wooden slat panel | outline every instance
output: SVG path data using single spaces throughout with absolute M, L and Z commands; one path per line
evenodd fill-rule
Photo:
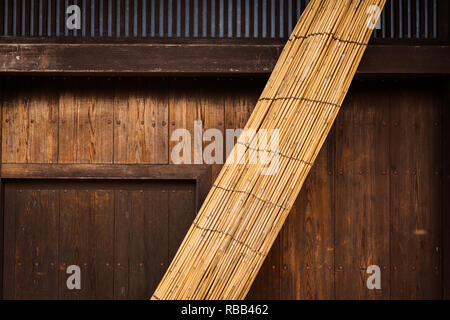
M 186 133 L 182 138 L 185 143 L 187 143 L 185 150 L 190 153 L 190 163 L 194 164 L 195 163 L 199 164 L 202 163 L 202 155 L 199 149 L 194 147 L 194 121 L 202 121 L 201 106 L 199 99 L 200 93 L 193 82 L 191 80 L 177 79 L 171 82 L 169 90 L 169 140 L 169 152 L 173 150 L 174 146 L 178 144 L 180 140 L 176 141 L 172 141 L 172 136 L 175 130 L 180 129 L 186 129 L 189 134 Z M 169 153 L 170 163 L 174 163 L 171 154 Z
M 243 129 L 255 106 L 260 94 L 261 89 L 264 85 L 266 79 L 234 79 L 232 83 L 233 84 L 224 97 L 225 136 L 224 149 L 224 161 L 228 157 L 227 150 L 227 142 L 232 143 L 227 139 L 230 139 L 232 134 L 236 134 L 238 129 Z M 216 169 L 213 173 L 213 183 L 220 171 Z M 237 135 L 232 142 L 233 146 L 237 139 Z M 230 148 L 229 152 L 231 152 L 232 144 Z
M 8 88 L 10 89 L 9 94 L 5 93 L 2 111 L 3 116 L 2 137 L 2 162 L 7 163 L 25 163 L 29 160 L 27 156 L 28 136 L 26 129 L 29 124 L 28 108 L 25 103 L 27 101 L 25 97 L 22 97 L 27 94 L 21 91 L 16 87 L 15 89 L 12 85 Z M 19 83 L 15 82 L 17 86 L 21 87 Z M 19 96 L 20 91 L 21 92 L 23 96 Z
M 169 205 L 168 209 L 169 217 L 168 223 L 169 243 L 169 257 L 168 261 L 171 261 L 179 247 L 196 215 L 195 200 L 195 191 L 192 185 L 186 184 L 177 184 L 170 187 L 168 191 L 169 192 L 168 197 Z
M 443 166 L 442 175 L 443 179 L 442 200 L 443 204 L 441 212 L 442 212 L 442 218 L 441 218 L 443 234 L 443 261 L 442 265 L 443 275 L 443 298 L 449 300 L 450 298 L 450 213 L 450 198 L 446 195 L 450 194 L 450 110 L 448 107 L 450 104 L 450 80 L 446 80 L 443 87 L 444 97 L 442 105 L 442 134 Z
M 282 230 L 282 248 L 281 299 L 334 299 L 334 230 L 333 195 L 332 158 L 334 132 L 332 132 L 320 152 L 299 196 L 294 205 Z
M 4 299 L 14 299 L 15 288 L 15 281 L 16 260 L 15 256 L 16 246 L 11 244 L 15 244 L 16 234 L 15 236 L 16 214 L 16 188 L 9 186 L 5 188 L 5 199 L 11 199 L 5 202 L 4 221 L 4 266 L 2 275 L 3 281 L 3 290 L 2 294 Z
M 216 160 L 212 166 L 212 179 L 214 179 L 219 173 L 224 161 L 225 151 L 225 107 L 226 91 L 221 86 L 217 86 L 217 83 L 212 82 L 202 87 L 203 94 L 199 92 L 199 99 L 201 110 L 201 117 L 203 124 L 203 133 L 209 129 L 214 129 L 219 130 L 223 138 L 222 155 L 217 162 Z M 215 152 L 211 153 L 207 147 L 215 141 L 213 137 L 212 141 L 203 141 L 203 155 L 209 155 L 216 156 Z M 208 164 L 212 164 L 204 157 L 204 162 Z M 219 143 L 214 144 L 219 148 Z
M 168 163 L 168 106 L 167 85 L 166 81 L 131 80 L 123 81 L 118 80 L 115 87 L 114 110 L 115 125 L 114 126 L 114 163 Z
M 225 123 L 226 129 L 230 129 L 234 130 L 239 129 L 243 129 L 255 106 L 261 90 L 264 84 L 262 79 L 252 80 L 241 80 L 236 79 L 233 81 L 234 85 L 225 96 Z
M 351 197 L 353 193 L 352 185 L 355 172 L 353 166 L 354 156 L 354 150 L 353 146 L 355 137 L 354 122 L 354 109 L 355 99 L 354 94 L 351 90 L 344 101 L 347 108 L 342 108 L 334 124 L 336 131 L 336 152 L 335 169 L 336 173 L 335 182 L 335 213 L 336 217 L 335 224 L 335 268 L 336 272 L 335 276 L 336 298 L 347 299 L 356 298 L 358 293 L 355 293 L 355 286 L 358 290 L 363 284 L 360 283 L 357 261 L 353 261 L 355 257 L 355 252 L 356 240 L 358 229 L 357 220 L 351 218 L 355 211 L 355 204 Z
M 63 189 L 59 189 L 60 197 L 60 226 L 59 249 L 59 268 L 60 272 L 59 283 L 59 299 L 88 299 L 94 289 L 90 276 L 95 267 L 94 264 L 94 259 L 89 256 L 90 252 L 89 241 L 90 205 L 90 192 L 87 190 Z M 81 270 L 81 290 L 68 290 L 66 282 L 69 275 L 66 272 L 68 265 L 78 265 Z
M 372 295 L 385 297 L 386 292 L 389 288 L 389 276 L 398 273 L 392 285 L 394 290 L 392 297 L 402 298 L 423 297 L 435 297 L 434 293 L 439 290 L 436 278 L 430 278 L 428 273 L 419 274 L 419 266 L 424 264 L 423 259 L 435 261 L 434 256 L 429 259 L 420 247 L 422 243 L 429 249 L 431 240 L 413 240 L 421 236 L 408 235 L 405 225 L 411 222 L 411 212 L 419 212 L 417 219 L 421 224 L 430 224 L 436 231 L 442 226 L 436 221 L 439 209 L 432 209 L 442 200 L 442 206 L 444 236 L 446 225 L 445 197 L 439 196 L 436 200 L 436 195 L 440 192 L 445 195 L 445 179 L 443 192 L 437 186 L 439 182 L 434 181 L 435 167 L 438 172 L 438 179 L 445 178 L 446 162 L 442 163 L 438 162 L 440 141 L 446 142 L 445 135 L 445 124 L 436 126 L 439 133 L 434 132 L 434 118 L 441 121 L 436 113 L 436 99 L 440 99 L 446 94 L 445 90 L 440 96 L 422 80 L 398 84 L 374 85 L 372 80 L 350 90 L 354 95 L 354 101 L 349 95 L 342 112 L 349 112 L 350 126 L 343 122 L 343 126 L 338 132 L 338 159 L 346 160 L 353 173 L 350 177 L 345 167 L 341 176 L 338 167 L 331 172 L 340 189 L 340 197 L 336 196 L 336 202 L 340 209 L 336 211 L 337 227 L 336 239 L 338 245 L 336 257 L 342 264 L 336 263 L 337 282 L 342 288 L 337 290 L 339 297 L 352 297 L 372 298 Z M 332 277 L 328 270 L 313 271 L 314 265 L 330 252 L 323 253 L 324 246 L 313 247 L 317 236 L 321 234 L 329 225 L 316 225 L 314 221 L 331 218 L 323 216 L 319 205 L 324 207 L 328 205 L 318 190 L 322 190 L 324 186 L 331 187 L 332 183 L 325 183 L 325 163 L 329 163 L 333 155 L 327 155 L 325 161 L 321 152 L 317 161 L 324 165 L 320 174 L 314 168 L 307 182 L 309 193 L 303 195 L 297 201 L 298 211 L 291 213 L 283 233 L 289 234 L 281 241 L 283 261 L 288 261 L 287 269 L 283 270 L 282 265 L 274 270 L 270 268 L 273 264 L 269 263 L 265 275 L 258 278 L 261 284 L 267 283 L 267 287 L 273 288 L 277 280 L 269 275 L 275 273 L 282 272 L 281 296 L 287 298 L 326 298 L 333 281 L 322 278 Z M 210 123 L 219 124 L 220 112 L 216 113 L 214 99 L 224 99 L 225 128 L 243 127 L 265 80 L 219 80 L 213 79 L 214 83 L 209 84 L 210 79 L 195 81 L 191 79 L 173 81 L 171 91 L 172 101 L 179 99 L 178 94 L 195 101 L 183 111 L 190 117 L 194 114 L 204 121 L 204 129 Z M 195 166 L 166 166 L 87 164 L 74 166 L 70 164 L 63 165 L 53 164 L 21 164 L 7 163 L 1 167 L 2 177 L 11 178 L 77 178 L 151 178 L 172 179 L 178 176 L 196 178 L 200 172 Z M 377 263 L 377 248 L 374 255 L 370 256 L 374 243 L 372 234 L 383 232 L 379 239 L 383 244 L 390 236 L 392 245 L 396 246 L 389 255 L 389 250 L 385 248 L 381 256 L 395 255 L 400 262 L 410 265 L 415 258 L 407 251 L 414 246 L 420 255 L 417 259 L 415 275 L 412 271 L 401 270 L 400 266 L 385 260 Z M 382 292 L 366 290 L 365 283 L 368 276 L 364 270 L 359 270 L 360 266 L 365 267 L 372 261 L 382 267 Z M 384 219 L 385 208 L 389 201 L 384 198 L 389 191 L 389 179 L 397 190 L 392 193 L 390 198 L 399 197 L 390 209 L 391 214 L 398 212 L 395 222 L 390 223 L 393 232 L 388 231 L 378 223 Z M 404 122 L 407 130 L 399 135 L 399 130 L 385 115 L 386 95 L 392 96 L 391 106 L 401 122 Z M 14 103 L 17 110 L 21 95 L 32 96 L 30 89 L 22 86 L 3 95 L 7 101 L 4 105 L 7 110 L 9 104 Z M 417 175 L 416 182 L 412 174 L 408 175 L 402 180 L 394 180 L 401 176 L 401 171 L 394 175 L 396 167 L 406 170 L 431 170 L 431 175 Z M 8 264 L 9 247 L 5 249 L 5 297 L 10 297 L 11 280 L 6 279 L 8 270 L 14 269 L 14 263 Z M 439 278 L 446 272 L 445 266 L 447 261 L 444 255 L 444 265 L 438 265 L 438 272 L 434 272 L 434 264 L 430 263 L 433 269 L 431 274 Z M 386 150 L 382 150 L 389 142 L 396 141 L 391 147 L 391 152 L 395 152 L 391 159 L 391 163 L 385 161 Z M 80 260 L 82 271 L 82 289 L 90 284 L 85 281 L 87 269 Z M 222 87 L 211 92 L 215 97 L 204 96 L 205 88 Z M 32 105 L 34 100 L 44 105 L 49 99 L 40 100 L 40 96 L 36 96 L 27 104 Z M 431 229 L 427 237 L 434 239 L 441 236 Z M 22 138 L 23 144 L 27 146 L 28 132 L 26 127 Z M 61 273 L 61 283 L 64 287 L 67 276 L 64 269 Z M 344 263 L 358 262 L 351 266 L 351 274 L 347 273 L 348 269 Z M 409 122 L 412 118 L 417 122 L 415 132 Z M 445 237 L 439 247 L 445 250 L 447 241 Z M 393 240 L 395 236 L 399 239 L 407 238 L 406 247 L 403 247 L 404 240 Z M 13 150 L 8 144 L 3 144 L 3 150 Z M 78 88 L 81 92 L 84 87 L 77 78 Z M 71 80 L 66 80 L 67 84 L 62 85 L 69 90 Z M 142 292 L 142 288 L 137 283 L 135 292 Z M 179 122 L 183 123 L 185 115 L 179 115 Z M 11 230 L 6 230 L 6 237 L 10 238 Z M 284 247 L 287 241 L 292 242 L 288 248 Z M 5 206 L 12 206 L 11 201 L 6 201 Z M 349 231 L 351 226 L 355 226 L 357 231 Z M 295 230 L 299 238 L 291 237 Z M 24 117 L 31 113 L 22 110 Z M 422 126 L 423 121 L 429 121 L 426 127 Z M 3 117 L 3 131 L 7 124 Z M 428 109 L 434 117 L 425 114 Z M 6 223 L 12 217 L 5 215 Z M 122 88 L 126 87 L 128 80 L 122 79 L 125 84 Z M 16 130 L 16 126 L 11 126 L 9 130 Z M 275 297 L 279 296 L 278 291 L 274 290 Z M 360 167 L 364 170 L 363 174 L 359 174 Z M 371 221 L 376 218 L 376 223 L 360 221 Z M 438 171 L 443 168 L 443 177 Z M 79 297 L 90 297 L 81 293 Z M 44 85 L 51 86 L 51 80 Z M 418 201 L 413 198 L 420 194 Z M 339 270 L 339 265 L 343 265 L 343 270 Z M 73 142 L 70 148 L 76 149 Z M 114 118 L 112 125 L 117 126 Z M 405 147 L 401 146 L 410 139 Z M 351 220 L 347 225 L 346 217 Z M 360 212 L 369 214 L 360 216 Z M 389 93 L 388 86 L 393 86 Z M 261 292 L 266 289 L 261 285 Z M 409 289 L 416 286 L 411 293 Z M 108 97 L 112 97 L 112 93 L 108 93 Z M 37 121 L 32 125 L 40 125 Z M 13 199 L 9 195 L 5 199 Z M 320 242 L 326 238 L 321 236 Z M 92 264 L 89 260 L 87 268 Z M 389 171 L 390 164 L 394 167 Z M 302 228 L 310 231 L 305 233 Z M 376 244 L 375 249 L 382 245 Z M 397 265 L 397 271 L 392 268 Z M 384 176 L 383 171 L 388 171 Z M 310 270 L 305 269 L 310 265 Z M 84 94 L 78 96 L 90 96 Z
M 29 115 L 30 119 L 29 132 L 29 163 L 53 163 L 57 161 L 58 135 L 58 125 L 57 121 L 58 117 L 57 91 L 49 87 L 37 79 L 28 84 L 27 88 L 31 88 L 29 100 Z
M 168 229 L 168 191 L 166 185 L 157 184 L 156 186 L 139 190 L 116 190 L 115 257 L 115 299 L 146 299 L 155 288 L 166 270 L 168 262 L 168 242 L 169 233 L 163 231 Z
M 62 233 L 60 249 L 61 254 L 60 275 L 60 297 L 66 299 L 113 299 L 113 243 L 114 221 L 113 194 L 111 190 L 91 190 L 82 188 L 77 190 L 61 190 L 61 201 L 62 205 L 61 218 L 61 227 Z M 78 266 L 82 269 L 81 290 L 68 290 L 65 284 L 67 277 L 66 268 L 73 264 Z
M 4 299 L 4 291 L 3 293 L 4 286 L 3 281 L 3 277 L 5 258 L 4 235 L 4 187 L 3 182 L 1 178 L 1 173 L 0 175 L 0 235 L 0 293 L 0 299 Z M 2 141 L 2 135 L 3 119 L 2 114 L 3 104 L 4 82 L 0 77 L 0 144 Z M 1 155 L 2 149 L 0 146 L 0 171 L 1 169 L 1 161 L 2 157 Z
M 392 167 L 391 190 L 391 262 L 394 269 L 391 273 L 391 297 L 395 299 L 415 299 L 419 298 L 434 299 L 441 298 L 441 288 L 440 253 L 441 249 L 440 226 L 441 194 L 440 187 L 441 181 L 438 173 L 441 163 L 441 144 L 439 127 L 433 124 L 439 119 L 438 97 L 434 94 L 432 85 L 420 84 L 413 84 L 408 85 L 404 84 L 396 88 L 396 92 L 391 101 L 391 163 Z
M 14 83 L 17 87 L 11 86 L 4 103 L 3 114 L 4 123 L 3 127 L 2 162 L 7 163 L 52 163 L 57 161 L 57 137 L 58 129 L 56 121 L 58 114 L 55 91 L 49 88 L 37 80 L 27 79 L 23 79 Z
M 15 235 L 16 233 L 16 250 L 14 262 L 15 266 L 14 285 L 15 299 L 33 299 L 33 286 L 34 282 L 33 267 L 34 258 L 33 237 L 33 228 L 30 228 L 29 232 L 24 232 L 26 226 L 29 227 L 32 225 L 34 211 L 32 207 L 33 197 L 32 192 L 28 191 L 19 193 L 19 189 L 17 189 L 16 199 L 17 201 L 16 222 L 13 226 L 16 230 Z
M 336 124 L 336 165 L 337 173 L 335 183 L 335 204 L 336 208 L 335 223 L 336 244 L 335 253 L 336 281 L 336 299 L 376 299 L 389 297 L 389 273 L 383 270 L 382 277 L 381 290 L 368 290 L 366 283 L 367 276 L 365 268 L 371 265 L 377 265 L 383 268 L 389 266 L 389 253 L 386 249 L 389 245 L 389 179 L 387 173 L 387 169 L 389 162 L 389 147 L 386 142 L 389 135 L 387 126 L 383 126 L 389 105 L 388 96 L 380 95 L 378 89 L 373 89 L 373 85 L 363 87 L 355 86 L 347 98 Z
M 154 291 L 157 285 L 163 276 L 169 262 L 168 257 L 169 232 L 160 232 L 163 230 L 168 230 L 168 221 L 169 217 L 168 210 L 168 193 L 165 186 L 156 185 L 143 193 L 135 191 L 132 198 L 133 204 L 133 213 L 140 212 L 140 217 L 132 221 L 132 241 L 137 244 L 131 252 L 131 261 L 134 261 L 134 271 L 130 270 L 130 298 L 135 299 L 147 299 L 150 293 Z M 144 211 L 140 205 L 141 202 L 144 206 Z M 134 199 L 140 199 L 140 201 L 134 201 Z
M 113 114 L 111 90 L 107 81 L 103 80 L 88 80 L 91 81 L 88 85 L 75 82 L 66 83 L 61 90 L 59 105 L 60 105 L 59 144 L 59 148 L 58 159 L 59 163 L 112 163 L 113 155 Z
M 95 288 L 95 295 L 90 298 L 101 299 L 112 299 L 114 283 L 113 278 L 113 267 L 109 264 L 113 262 L 114 247 L 113 243 L 114 227 L 114 193 L 110 190 L 99 190 L 91 192 L 91 207 L 89 229 L 90 237 L 89 241 L 90 257 L 95 259 L 94 269 L 90 274 L 90 280 Z
M 115 195 L 115 206 L 114 210 L 115 218 L 114 229 L 115 227 L 114 236 L 114 298 L 117 299 L 126 299 L 129 295 L 129 276 L 130 270 L 129 255 L 129 251 L 135 244 L 131 243 L 131 232 L 135 232 L 131 228 L 131 221 L 134 219 L 138 219 L 140 217 L 135 217 L 134 213 L 131 209 L 131 204 L 130 195 L 132 191 L 119 189 L 114 191 Z M 120 262 L 120 266 L 116 264 Z
M 57 193 L 50 190 L 30 189 L 26 188 L 17 190 L 16 200 L 18 204 L 17 208 L 16 233 L 16 248 L 15 297 L 17 299 L 54 299 L 58 298 L 58 274 L 57 270 L 58 240 L 59 210 Z

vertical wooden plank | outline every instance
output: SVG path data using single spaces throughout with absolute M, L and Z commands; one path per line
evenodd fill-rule
M 3 182 L 0 175 L 0 299 L 3 299 L 4 295 L 3 290 L 4 288 L 3 283 L 4 259 L 5 252 L 4 245 L 4 187 Z M 2 143 L 3 112 L 4 97 L 4 90 L 5 86 L 4 79 L 0 76 L 0 143 Z M 0 171 L 1 173 L 2 154 L 1 156 L 2 148 L 0 148 Z
M 16 187 L 14 183 L 11 183 L 5 186 L 5 198 L 9 199 L 9 201 L 5 202 L 4 221 L 4 267 L 2 276 L 3 278 L 3 299 L 14 299 L 15 291 L 15 282 L 16 260 L 15 256 L 16 244 L 16 238 L 15 234 L 16 228 Z
M 230 92 L 225 93 L 225 123 L 226 129 L 243 129 L 254 108 L 264 85 L 263 82 L 266 79 L 258 80 L 253 79 L 249 80 L 246 79 L 245 85 L 243 81 L 244 80 L 234 79 L 234 84 Z
M 439 118 L 438 104 L 438 97 L 434 94 L 433 83 L 401 83 L 392 95 L 391 108 L 391 162 L 392 166 L 391 191 L 391 226 L 392 230 L 391 239 L 391 260 L 393 267 L 391 274 L 391 298 L 396 299 L 436 299 L 441 298 L 440 256 L 441 252 L 440 217 L 441 203 L 439 170 L 441 163 L 441 153 L 440 128 L 434 124 Z
M 345 102 L 336 124 L 336 167 L 337 171 L 335 186 L 335 239 L 336 299 L 387 299 L 389 295 L 389 253 L 386 249 L 389 245 L 389 181 L 387 173 L 389 161 L 388 129 L 387 122 L 389 103 L 389 97 L 383 93 L 386 88 L 376 81 L 360 85 L 355 84 Z M 378 265 L 382 271 L 381 278 L 381 289 L 369 290 L 366 283 L 367 277 L 366 268 L 371 265 Z
M 89 235 L 88 230 L 90 210 L 90 192 L 87 190 L 77 190 L 64 188 L 58 190 L 60 197 L 60 213 L 59 262 L 60 277 L 59 278 L 59 299 L 87 299 L 91 294 L 93 288 L 90 278 L 91 271 L 93 268 L 93 262 L 89 255 Z M 81 271 L 81 290 L 68 290 L 66 282 L 69 275 L 66 272 L 68 265 L 76 265 L 80 267 Z
M 27 190 L 19 189 L 21 186 L 16 189 L 16 199 L 17 203 L 16 210 L 16 220 L 14 225 L 16 237 L 14 245 L 16 246 L 16 251 L 14 263 L 15 264 L 14 285 L 14 299 L 31 299 L 33 294 L 33 262 L 33 230 L 32 226 L 33 202 L 33 193 Z
M 57 162 L 58 141 L 58 107 L 57 88 L 54 87 L 54 82 L 43 82 L 39 80 L 34 80 L 24 89 L 30 91 L 29 110 L 30 123 L 29 126 L 29 162 L 34 163 L 53 163 Z
M 4 126 L 2 131 L 3 135 L 2 150 L 2 162 L 7 163 L 52 163 L 57 161 L 57 121 L 58 113 L 56 101 L 56 94 L 54 89 L 37 81 L 32 79 L 15 80 L 10 92 L 5 99 L 3 111 Z
M 282 240 L 281 299 L 334 299 L 334 247 L 333 178 L 332 158 L 333 152 L 333 130 L 319 154 L 313 167 L 289 215 L 281 232 Z
M 23 184 L 24 189 L 18 189 L 16 199 L 18 203 L 17 209 L 16 232 L 16 258 L 15 287 L 15 299 L 58 299 L 58 276 L 56 263 L 58 251 L 58 227 L 59 222 L 58 201 L 58 197 L 56 193 L 49 190 L 32 189 Z
M 166 81 L 148 80 L 128 80 L 126 81 L 117 81 L 116 85 L 114 101 L 114 115 L 115 119 L 114 132 L 114 163 L 158 163 L 163 164 L 168 163 L 168 97 Z
M 79 189 L 61 189 L 61 226 L 60 247 L 61 253 L 60 276 L 60 296 L 64 299 L 113 299 L 113 242 L 114 230 L 113 191 L 100 189 L 89 189 L 84 185 Z M 69 265 L 76 265 L 80 267 L 82 272 L 81 283 L 81 290 L 69 290 L 66 285 L 67 274 L 66 270 Z
M 38 216 L 33 225 L 34 226 L 39 226 L 36 242 L 39 244 L 39 261 L 37 266 L 35 265 L 35 272 L 39 279 L 39 288 L 36 292 L 39 299 L 58 299 L 58 268 L 57 266 L 59 250 L 58 246 L 59 230 L 59 194 L 49 186 L 40 191 L 37 189 L 37 193 L 40 194 L 41 207 Z
M 16 155 L 14 146 L 17 133 L 15 132 L 17 128 L 17 124 L 12 122 L 15 117 L 14 110 L 15 112 L 14 101 L 15 101 L 14 97 L 13 88 L 10 88 L 8 84 L 8 90 L 5 90 L 2 94 L 2 159 L 1 163 L 15 162 L 15 157 Z M 14 123 L 13 126 L 9 123 Z
M 11 85 L 9 93 L 5 97 L 5 104 L 3 110 L 4 125 L 2 131 L 3 140 L 2 147 L 2 163 L 25 163 L 29 161 L 28 156 L 28 144 L 29 146 L 27 130 L 29 124 L 28 107 L 27 103 L 29 92 L 25 93 L 21 90 L 24 85 L 23 81 L 15 81 L 13 86 Z
M 353 146 L 355 142 L 354 113 L 356 109 L 355 94 L 354 90 L 350 90 L 341 109 L 335 122 L 336 137 L 335 158 L 335 289 L 336 299 L 355 299 L 358 293 L 354 292 L 361 288 L 359 276 L 359 271 L 353 258 L 357 256 L 358 248 L 356 248 L 357 234 L 359 230 L 352 217 L 355 213 L 355 204 L 352 199 L 353 191 L 353 186 L 354 168 L 353 164 L 355 156 Z M 347 267 L 344 271 L 344 266 Z
M 446 195 L 450 194 L 450 108 L 449 110 L 450 102 L 450 80 L 447 80 L 443 86 L 443 102 L 441 106 L 442 110 L 441 132 L 442 136 L 443 164 L 442 177 L 443 177 L 442 200 L 442 216 L 441 220 L 443 233 L 442 237 L 443 241 L 442 245 L 443 249 L 443 261 L 442 265 L 443 277 L 443 298 L 449 300 L 450 298 L 450 213 L 450 198 Z
M 201 111 L 201 107 L 198 102 L 199 95 L 202 94 L 201 90 L 197 90 L 191 79 L 173 79 L 169 85 L 169 146 L 169 162 L 174 164 L 171 154 L 175 146 L 180 143 L 182 139 L 186 146 L 183 151 L 187 152 L 188 163 L 195 164 L 195 158 L 197 158 L 199 164 L 201 164 L 202 156 L 201 152 L 196 152 L 196 156 L 193 151 L 201 148 L 195 148 L 194 143 L 194 121 L 203 121 Z M 180 139 L 176 140 L 177 137 L 173 136 L 175 130 L 180 129 L 188 130 L 182 134 Z M 182 158 L 186 155 L 182 152 L 179 154 Z M 197 144 L 201 147 L 201 141 Z
M 232 88 L 229 89 L 225 94 L 224 108 L 225 120 L 225 128 L 224 159 L 226 159 L 233 146 L 236 142 L 239 134 L 239 130 L 243 129 L 255 106 L 261 90 L 264 85 L 262 82 L 266 79 L 260 80 L 250 80 L 234 79 Z M 219 170 L 216 170 L 213 174 L 213 183 L 219 172 Z M 227 152 L 227 141 L 229 145 Z
M 169 261 L 171 261 L 179 247 L 194 219 L 196 214 L 195 203 L 195 187 L 191 184 L 179 182 L 170 186 L 169 190 L 168 200 L 169 204 L 168 208 L 169 216 L 168 224 L 169 240 Z
M 90 299 L 113 299 L 114 281 L 113 275 L 115 270 L 111 264 L 114 260 L 114 247 L 113 243 L 114 231 L 114 195 L 112 190 L 99 189 L 91 192 L 90 199 L 91 208 L 90 221 L 88 228 L 89 232 L 89 246 L 90 250 L 89 257 L 94 260 L 93 269 L 90 274 L 92 285 L 95 289 L 91 294 Z
M 169 234 L 168 221 L 169 217 L 168 210 L 168 194 L 166 186 L 155 184 L 143 192 L 139 190 L 133 191 L 132 198 L 132 214 L 134 218 L 131 222 L 132 230 L 131 239 L 133 246 L 130 251 L 130 260 L 132 263 L 130 270 L 130 299 L 145 299 L 149 298 L 156 288 L 168 266 L 168 249 L 170 233 Z
M 167 186 L 157 184 L 153 185 L 132 187 L 132 190 L 122 190 L 116 191 L 116 221 L 115 226 L 116 230 L 115 245 L 115 299 L 145 299 L 149 297 L 161 279 L 168 265 L 168 197 Z
M 136 231 L 131 228 L 131 221 L 137 217 L 131 216 L 131 208 L 130 191 L 120 188 L 119 190 L 115 190 L 114 225 L 115 230 L 114 235 L 114 299 L 127 299 L 129 296 L 129 273 L 130 263 L 129 252 L 133 245 L 130 240 L 131 234 Z M 116 264 L 120 262 L 120 266 Z
M 75 80 L 66 80 L 62 85 L 59 104 L 60 108 L 59 113 L 60 117 L 59 130 L 59 148 L 58 159 L 60 163 L 112 163 L 113 157 L 113 124 L 112 91 L 110 87 L 110 82 L 106 80 L 85 80 L 88 82 L 82 82 Z
M 217 160 L 212 163 L 207 158 L 203 157 L 203 161 L 207 164 L 212 164 L 212 180 L 214 181 L 218 174 L 225 160 L 225 133 L 224 124 L 225 118 L 224 109 L 224 105 L 226 94 L 229 90 L 224 90 L 224 88 L 215 86 L 212 82 L 203 84 L 202 85 L 203 94 L 200 94 L 199 99 L 203 122 L 203 131 L 205 134 L 207 130 L 218 130 L 215 132 L 222 134 L 222 149 L 221 147 L 222 156 L 217 158 Z M 220 152 L 219 147 L 220 142 L 213 139 L 210 141 L 203 140 L 203 147 L 204 155 L 212 155 L 213 157 L 217 156 L 216 152 Z M 209 147 L 214 143 L 217 148 L 215 152 L 209 152 Z M 214 133 L 213 131 L 208 132 Z
M 150 140 L 149 146 L 150 158 L 151 163 L 169 164 L 169 153 L 168 149 L 169 143 L 169 104 L 168 81 L 162 80 L 153 80 L 151 81 L 146 81 L 146 86 L 144 90 L 146 93 L 145 102 L 146 110 L 149 114 L 149 119 L 152 125 L 148 127 Z

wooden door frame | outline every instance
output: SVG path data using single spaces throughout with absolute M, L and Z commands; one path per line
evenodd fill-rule
M 196 211 L 198 212 L 210 189 L 212 184 L 211 176 L 212 172 L 211 165 L 162 165 L 140 164 L 39 164 L 0 164 L 0 278 L 0 299 L 4 299 L 7 294 L 5 294 L 4 280 L 5 274 L 4 258 L 6 250 L 6 243 L 9 241 L 4 241 L 4 229 L 5 225 L 10 223 L 3 223 L 7 218 L 3 204 L 4 192 L 4 183 L 18 179 L 23 180 L 82 180 L 86 181 L 101 180 L 138 180 L 142 181 L 151 180 L 189 180 L 195 182 L 195 197 Z
M 141 164 L 7 164 L 3 163 L 1 167 L 0 179 L 59 179 L 72 180 L 76 179 L 87 180 L 97 179 L 110 180 L 194 180 L 196 184 L 196 209 L 199 210 L 211 187 L 211 165 L 163 165 Z

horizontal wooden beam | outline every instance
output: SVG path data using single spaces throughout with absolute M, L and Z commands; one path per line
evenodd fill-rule
M 229 74 L 270 73 L 282 47 L 278 45 L 230 45 L 180 44 L 0 44 L 0 72 L 17 73 L 76 74 L 131 74 L 154 75 Z
M 1 178 L 4 179 L 99 179 L 147 179 L 170 180 L 174 179 L 179 180 L 196 180 L 206 175 L 210 181 L 211 173 L 210 165 L 164 165 L 122 164 L 7 164 L 5 163 L 1 165 Z
M 450 75 L 450 46 L 369 46 L 362 60 L 357 73 L 363 75 Z
M 282 49 L 282 45 L 272 44 L 120 44 L 57 44 L 53 43 L 41 44 L 32 43 L 22 44 L 5 43 L 0 45 L 0 73 L 7 74 L 89 75 L 147 75 L 151 76 L 170 75 L 259 75 L 266 76 L 271 72 Z M 358 70 L 358 75 L 450 75 L 450 46 L 380 46 L 369 46 Z
M 199 210 L 211 187 L 211 165 L 174 165 L 130 164 L 1 164 L 0 174 L 1 174 L 0 180 L 17 179 L 37 179 L 70 180 L 79 180 L 77 179 L 92 180 L 98 179 L 105 180 L 120 180 L 124 179 L 129 180 L 193 180 L 196 184 L 196 209 Z

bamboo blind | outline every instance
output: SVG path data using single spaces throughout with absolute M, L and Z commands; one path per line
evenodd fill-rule
M 274 156 L 276 151 L 279 158 L 279 167 L 270 174 L 262 174 L 263 165 L 257 163 L 258 149 L 253 142 L 240 137 L 220 173 L 161 282 L 151 299 L 243 299 L 249 290 L 263 262 L 279 232 L 336 117 L 373 31 L 367 26 L 371 18 L 369 7 L 373 5 L 383 8 L 385 0 L 312 0 L 301 17 L 287 43 L 245 128 L 257 130 L 279 129 L 279 140 L 278 149 L 267 150 Z M 244 147 L 243 164 L 237 164 L 230 159 L 239 147 Z

